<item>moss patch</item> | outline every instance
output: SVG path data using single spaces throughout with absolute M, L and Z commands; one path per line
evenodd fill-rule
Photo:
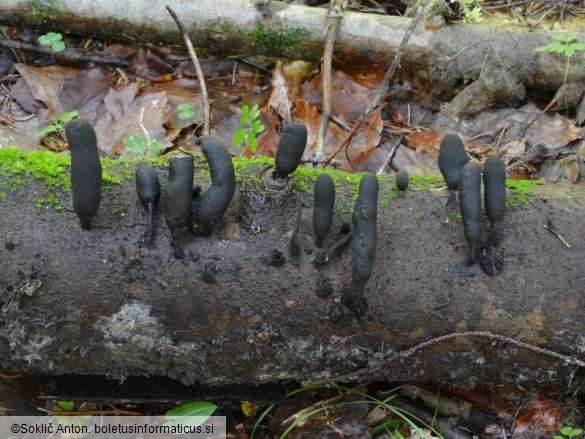
M 260 47 L 268 54 L 285 53 L 291 50 L 304 40 L 309 38 L 312 35 L 305 29 L 298 28 L 290 29 L 285 29 L 281 27 L 277 29 L 268 29 L 263 21 L 259 21 L 254 29 L 245 34 L 250 39 L 251 45 Z
M 70 176 L 68 170 L 70 166 L 70 156 L 59 155 L 49 151 L 42 151 L 24 152 L 11 147 L 8 148 L 0 148 L 0 201 L 6 200 L 8 191 L 12 192 L 21 186 L 30 184 L 33 179 L 44 181 L 47 191 L 36 200 L 38 207 L 49 207 L 59 210 L 63 208 L 59 201 L 60 197 L 71 189 Z M 111 184 L 119 184 L 124 180 L 133 178 L 133 171 L 129 169 L 130 165 L 137 160 L 101 158 L 103 182 Z
M 513 206 L 519 204 L 528 204 L 532 202 L 533 195 L 531 190 L 532 186 L 546 184 L 546 182 L 537 180 L 518 180 L 506 179 L 506 186 L 514 191 L 511 195 L 508 191 L 507 198 L 507 202 L 508 206 Z

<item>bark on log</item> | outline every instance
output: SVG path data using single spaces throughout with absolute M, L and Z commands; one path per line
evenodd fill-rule
M 510 100 L 523 94 L 522 89 L 555 90 L 565 81 L 566 58 L 557 54 L 535 53 L 534 48 L 550 43 L 550 32 L 521 28 L 500 28 L 490 25 L 452 24 L 436 29 L 417 29 L 402 60 L 402 72 L 412 78 L 416 76 L 432 84 L 432 90 L 453 95 L 454 89 L 480 78 L 484 79 L 480 95 L 502 88 L 508 92 Z M 323 57 L 327 9 L 285 4 L 277 1 L 268 2 L 249 0 L 200 0 L 193 2 L 182 2 L 172 5 L 188 30 L 195 46 L 222 53 L 260 54 L 310 60 L 318 60 Z M 69 0 L 59 2 L 58 9 L 44 12 L 24 0 L 0 0 L 0 24 L 57 31 L 64 30 L 85 35 L 94 34 L 115 39 L 126 38 L 132 41 L 182 44 L 182 39 L 171 16 L 165 10 L 166 0 L 151 0 L 147 9 L 141 0 L 129 0 L 114 9 L 108 0 L 79 1 Z M 408 18 L 350 12 L 344 12 L 333 55 L 339 59 L 359 61 L 360 57 L 384 65 L 389 65 L 410 22 Z M 585 52 L 576 51 L 571 59 L 567 76 L 570 81 L 585 81 Z M 585 30 L 575 30 L 578 41 L 585 41 Z M 258 27 L 261 22 L 266 28 L 280 33 L 268 34 Z
M 159 207 L 156 217 L 156 247 L 146 248 L 139 244 L 147 220 L 131 179 L 105 187 L 102 204 L 90 231 L 81 231 L 67 194 L 62 196 L 63 211 L 37 208 L 35 200 L 47 191 L 42 180 L 18 188 L 0 201 L 0 370 L 45 375 L 102 375 L 120 379 L 131 376 L 156 376 L 211 385 L 286 381 L 317 382 L 372 380 L 442 382 L 462 386 L 496 382 L 532 388 L 576 384 L 583 369 L 575 376 L 577 360 L 565 361 L 494 337 L 454 336 L 411 351 L 418 343 L 455 333 L 484 330 L 577 358 L 585 351 L 585 253 L 584 220 L 585 192 L 582 187 L 536 186 L 532 203 L 510 208 L 505 219 L 503 249 L 505 264 L 502 275 L 489 278 L 477 265 L 467 268 L 463 226 L 446 212 L 447 193 L 443 184 L 413 184 L 403 197 L 391 198 L 393 179 L 381 180 L 376 257 L 373 272 L 364 292 L 370 306 L 363 320 L 334 324 L 327 318 L 331 307 L 337 306 L 343 288 L 351 282 L 351 246 L 319 270 L 310 263 L 317 250 L 306 237 L 312 236 L 312 195 L 257 186 L 259 177 L 271 182 L 268 172 L 253 178 L 241 176 L 224 225 L 210 237 L 182 236 L 187 259 L 177 261 L 172 254 L 169 232 Z M 350 219 L 353 188 L 346 180 L 339 180 L 334 229 Z M 288 250 L 301 204 L 300 242 L 303 250 L 298 268 L 290 262 Z M 549 220 L 572 247 L 567 248 L 543 227 Z M 282 253 L 287 261 L 279 267 L 274 258 L 275 251 Z M 196 172 L 196 183 L 209 186 L 209 179 Z M 166 182 L 166 169 L 159 169 L 163 186 Z M 334 294 L 324 297 L 329 284 Z M 296 182 L 306 178 L 296 173 Z

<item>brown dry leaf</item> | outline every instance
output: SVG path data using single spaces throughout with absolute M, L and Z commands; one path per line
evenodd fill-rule
M 98 145 L 105 151 L 115 155 L 130 156 L 134 153 L 126 151 L 123 139 L 132 134 L 143 135 L 139 122 L 141 110 L 144 106 L 144 112 L 142 124 L 148 132 L 150 138 L 160 141 L 165 149 L 172 145 L 172 139 L 167 134 L 164 126 L 170 117 L 170 110 L 165 92 L 147 92 L 138 96 L 138 87 L 136 83 L 132 83 L 117 89 L 111 89 L 105 98 L 102 106 L 96 111 L 93 123 L 98 139 Z
M 277 61 L 273 72 L 271 83 L 272 89 L 269 101 L 269 108 L 274 109 L 279 116 L 287 123 L 291 122 L 291 102 L 289 96 L 289 89 L 283 68 L 282 62 Z
M 410 133 L 405 136 L 405 139 L 408 144 L 408 146 L 414 149 L 420 147 L 429 154 L 434 157 L 438 157 L 439 153 L 439 148 L 443 137 L 432 130 L 424 130 L 426 131 L 421 131 Z
M 63 83 L 62 89 L 58 95 L 64 111 L 71 111 L 76 110 L 81 114 L 86 114 L 92 112 L 100 105 L 111 86 L 111 76 L 107 69 L 100 67 L 96 67 L 84 71 Z
M 154 80 L 158 80 L 165 76 L 171 75 L 173 71 L 172 67 L 163 59 L 170 53 L 170 48 L 163 46 L 151 46 L 147 48 L 141 46 L 136 52 L 128 69 L 129 72 L 137 76 Z
M 203 104 L 199 85 L 199 81 L 187 79 L 180 79 L 175 81 L 156 83 L 152 89 L 154 92 L 166 92 L 167 100 L 172 110 L 171 117 L 167 125 L 171 128 L 177 128 L 181 129 L 194 124 L 203 124 Z M 178 115 L 177 106 L 184 103 L 192 104 L 196 111 L 195 115 L 187 119 L 181 119 Z
M 558 149 L 563 147 L 576 140 L 581 139 L 580 133 L 581 128 L 575 125 L 574 121 L 566 116 L 556 114 L 552 117 L 547 115 L 542 116 L 532 124 L 526 135 L 528 143 L 536 145 L 543 142 L 548 149 Z
M 543 400 L 525 409 L 516 419 L 514 431 L 515 434 L 531 431 L 546 434 L 551 434 L 558 430 L 562 425 L 562 420 L 564 412 L 562 405 L 557 400 Z
M 12 89 L 12 96 L 25 110 L 32 114 L 36 114 L 37 127 L 35 127 L 35 131 L 45 126 L 53 120 L 58 115 L 64 112 L 59 96 L 63 83 L 77 75 L 80 70 L 68 67 L 54 66 L 42 68 L 33 67 L 22 64 L 14 64 L 21 76 Z

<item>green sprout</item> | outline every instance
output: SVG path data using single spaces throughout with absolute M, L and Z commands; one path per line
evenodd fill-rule
M 565 55 L 567 59 L 565 72 L 563 85 L 567 84 L 570 62 L 576 51 L 585 50 L 585 44 L 576 42 L 578 37 L 576 35 L 559 34 L 557 35 L 553 35 L 554 42 L 535 48 L 535 52 L 541 52 L 556 53 Z
M 214 413 L 217 408 L 217 406 L 206 401 L 197 401 L 195 402 L 191 402 L 181 405 L 170 410 L 165 413 L 166 426 L 175 426 L 179 424 L 194 426 L 198 426 L 204 423 Z M 197 418 L 181 421 L 182 417 L 195 417 Z
M 583 429 L 577 428 L 565 427 L 560 430 L 561 435 L 556 435 L 552 438 L 555 439 L 561 439 L 572 438 L 580 435 L 583 431 Z
M 78 111 L 74 110 L 74 111 L 63 113 L 57 116 L 53 122 L 49 125 L 40 131 L 35 134 L 36 137 L 43 137 L 50 133 L 58 131 L 64 128 L 63 124 L 69 122 L 79 115 Z
M 154 155 L 156 155 L 162 150 L 163 146 L 161 142 L 155 139 L 151 139 L 141 135 L 136 134 L 132 134 L 124 138 L 123 142 L 126 146 L 128 150 L 135 153 L 148 155 L 150 152 Z
M 178 117 L 181 119 L 188 119 L 192 117 L 196 114 L 196 110 L 194 106 L 188 103 L 182 103 L 177 106 L 178 113 Z
M 62 40 L 63 37 L 61 33 L 50 32 L 46 34 L 39 37 L 38 40 L 40 44 L 50 46 L 54 52 L 62 52 L 65 48 L 65 44 Z
M 554 42 L 551 43 L 544 46 L 541 46 L 535 49 L 536 52 L 543 52 L 564 54 L 567 58 L 571 58 L 575 53 L 577 51 L 581 50 L 585 50 L 585 44 L 579 43 L 576 42 L 577 38 L 575 35 L 559 34 L 557 35 L 553 35 Z
M 242 115 L 240 119 L 240 123 L 243 127 L 237 130 L 233 138 L 232 145 L 234 147 L 240 147 L 245 141 L 245 146 L 251 149 L 252 153 L 255 153 L 258 145 L 256 135 L 261 133 L 266 129 L 259 119 L 260 111 L 258 106 L 256 103 L 250 110 L 247 104 L 242 106 Z

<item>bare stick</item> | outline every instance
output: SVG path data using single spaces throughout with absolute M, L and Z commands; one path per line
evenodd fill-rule
M 39 46 L 20 41 L 12 40 L 0 39 L 0 47 L 3 47 L 31 52 L 52 56 L 57 61 L 69 63 L 85 63 L 90 62 L 95 64 L 106 65 L 125 68 L 129 66 L 130 62 L 125 59 L 109 55 L 88 54 L 83 50 L 75 48 L 68 48 L 61 52 L 55 52 L 50 46 Z
M 570 244 L 554 229 L 555 228 L 550 226 L 552 225 L 543 225 L 544 227 L 545 228 L 559 239 L 567 248 L 571 248 Z
M 210 131 L 210 104 L 204 77 L 203 72 L 189 36 L 181 21 L 171 7 L 167 5 L 166 8 L 176 23 L 182 36 L 191 59 L 195 67 L 197 75 L 200 85 L 203 102 L 204 122 L 204 126 L 203 135 L 209 135 Z
M 371 112 L 375 109 L 386 96 L 388 92 L 390 81 L 399 65 L 405 48 L 413 33 L 416 26 L 422 17 L 422 13 L 429 0 L 422 0 L 410 25 L 405 33 L 400 45 L 393 60 L 386 73 L 374 99 L 363 112 L 355 123 L 351 131 L 327 158 L 322 166 L 324 169 L 343 148 L 347 148 L 358 129 Z
M 323 163 L 326 158 L 324 151 L 324 146 L 326 138 L 331 107 L 331 85 L 332 61 L 335 39 L 339 30 L 345 4 L 345 0 L 331 0 L 328 15 L 326 21 L 326 40 L 322 65 L 322 69 L 323 105 L 321 123 L 318 135 L 316 150 L 313 157 L 314 163 Z
M 525 349 L 550 357 L 560 359 L 569 364 L 585 367 L 585 362 L 572 356 L 562 354 L 531 344 L 519 341 L 509 337 L 485 331 L 467 331 L 469 332 L 454 333 L 434 338 L 418 344 L 410 348 L 398 352 L 390 359 L 391 361 L 398 358 L 408 358 L 418 351 L 434 344 L 455 338 L 464 337 L 479 337 L 498 340 L 503 342 L 512 344 L 518 347 Z
M 377 171 L 377 174 L 381 174 L 383 173 L 385 168 L 391 164 L 393 156 L 394 156 L 396 150 L 405 138 L 404 134 L 399 136 L 399 137 L 392 147 L 389 153 L 387 158 Z M 410 125 L 410 103 L 408 106 L 408 112 L 407 125 Z

